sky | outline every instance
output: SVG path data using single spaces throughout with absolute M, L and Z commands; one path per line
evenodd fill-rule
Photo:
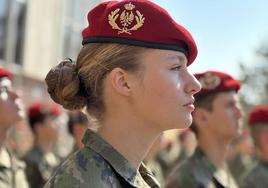
M 236 77 L 239 77 L 239 63 L 242 62 L 249 66 L 253 66 L 257 63 L 254 60 L 254 51 L 266 42 L 268 42 L 268 1 L 264 0 L 201 0 L 152 0 L 156 3 L 166 9 L 177 22 L 187 28 L 193 36 L 197 44 L 199 52 L 194 64 L 192 64 L 189 68 L 191 72 L 201 72 L 211 69 L 224 71 Z

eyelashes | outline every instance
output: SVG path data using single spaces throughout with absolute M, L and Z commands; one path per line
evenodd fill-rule
M 172 68 L 171 69 L 171 70 L 178 71 L 182 69 L 182 66 L 176 66 Z

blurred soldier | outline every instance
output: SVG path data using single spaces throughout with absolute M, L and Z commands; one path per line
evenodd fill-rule
M 163 140 L 164 140 L 162 145 L 163 145 L 161 149 L 157 154 L 156 159 L 159 164 L 160 164 L 162 171 L 163 177 L 166 178 L 166 177 L 170 172 L 170 171 L 173 167 L 174 163 L 179 156 L 180 148 L 179 144 L 176 139 L 177 138 L 169 138 L 170 135 L 163 134 Z M 176 131 L 177 133 L 177 130 Z
M 196 109 L 193 114 L 193 123 L 190 128 L 196 133 L 198 145 L 194 153 L 190 158 L 186 160 L 173 171 L 167 181 L 167 187 L 172 188 L 178 187 L 183 188 L 214 187 L 229 187 L 233 188 L 236 187 L 234 180 L 226 170 L 225 160 L 225 156 L 227 152 L 229 143 L 238 135 L 240 126 L 239 125 L 239 121 L 241 117 L 241 113 L 238 104 L 238 99 L 237 92 L 240 87 L 240 83 L 229 75 L 216 71 L 207 71 L 207 72 L 195 75 L 202 85 L 202 91 L 196 94 Z
M 232 175 L 236 181 L 237 183 L 241 182 L 242 175 L 247 171 L 252 168 L 253 163 L 254 165 L 255 154 L 255 150 L 254 145 L 248 130 L 243 130 L 243 133 L 237 138 L 232 142 L 231 146 L 230 151 L 227 156 L 227 160 L 228 166 Z
M 28 113 L 28 117 L 29 123 L 34 135 L 34 145 L 33 149 L 28 152 L 23 159 L 27 162 L 26 174 L 31 187 L 34 188 L 42 187 L 51 175 L 54 170 L 58 165 L 60 161 L 58 159 L 52 152 L 54 148 L 57 141 L 58 135 L 55 119 L 60 113 L 57 107 L 37 102 L 29 106 Z
M 259 158 L 258 161 L 254 167 L 242 178 L 241 185 L 242 188 L 261 188 L 268 187 L 268 105 L 265 105 L 261 106 L 256 106 L 250 114 L 248 123 L 250 127 L 251 133 L 252 136 L 255 143 Z
M 73 136 L 74 140 L 74 146 L 71 153 L 72 153 L 83 147 L 82 139 L 84 134 L 86 130 L 89 126 L 89 121 L 86 115 L 83 113 L 79 111 L 76 111 L 72 113 L 69 113 L 68 125 L 68 129 L 69 133 Z
M 194 134 L 190 129 L 186 129 L 179 133 L 178 138 L 179 142 L 181 146 L 180 154 L 176 160 L 177 161 L 173 164 L 173 168 L 175 164 L 179 164 L 180 163 L 186 159 L 193 154 L 196 144 L 196 139 Z
M 23 115 L 20 105 L 19 99 L 17 94 L 13 91 L 12 86 L 12 77 L 11 73 L 4 69 L 0 67 L 0 188 L 27 188 L 28 186 L 24 172 L 25 164 L 17 159 L 16 158 L 7 147 L 5 144 L 6 137 L 9 129 L 18 121 L 22 119 Z
M 169 141 L 169 143 L 165 146 L 167 147 L 162 148 L 160 152 L 158 153 L 156 158 L 161 167 L 164 179 L 166 179 L 169 174 L 174 167 L 176 165 L 180 163 L 185 159 L 189 157 L 193 152 L 195 148 L 196 144 L 196 139 L 194 134 L 191 130 L 187 128 L 187 129 L 180 131 L 176 132 L 176 136 L 173 142 Z
M 161 187 L 164 186 L 165 182 L 164 181 L 164 176 L 162 167 L 157 157 L 162 148 L 163 136 L 163 134 L 161 134 L 154 143 L 150 149 L 150 150 L 146 156 L 144 160 L 144 162 L 148 168 L 153 174 L 158 181 Z

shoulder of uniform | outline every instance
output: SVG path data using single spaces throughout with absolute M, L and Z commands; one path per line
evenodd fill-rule
M 99 154 L 88 148 L 80 150 L 71 156 L 58 168 L 56 172 L 48 182 L 45 187 L 66 187 L 66 188 L 70 187 L 74 187 L 78 185 L 81 187 L 104 187 L 108 184 L 112 184 L 116 181 L 116 176 L 109 164 Z
M 245 173 L 242 178 L 240 183 L 241 185 L 241 187 L 248 187 L 248 185 L 256 185 L 264 181 L 268 181 L 268 173 L 267 169 L 263 169 L 265 168 L 259 163 L 257 163 L 257 164 L 246 172 Z

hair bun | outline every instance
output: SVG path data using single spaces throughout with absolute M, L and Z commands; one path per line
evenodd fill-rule
M 55 102 L 61 105 L 65 108 L 69 110 L 75 110 L 83 108 L 86 104 L 87 101 L 86 98 L 81 90 L 81 86 L 79 78 L 76 69 L 76 64 L 72 62 L 72 60 L 68 58 L 60 63 L 55 67 L 49 71 L 45 79 L 45 81 L 47 85 L 47 90 L 54 102 Z

